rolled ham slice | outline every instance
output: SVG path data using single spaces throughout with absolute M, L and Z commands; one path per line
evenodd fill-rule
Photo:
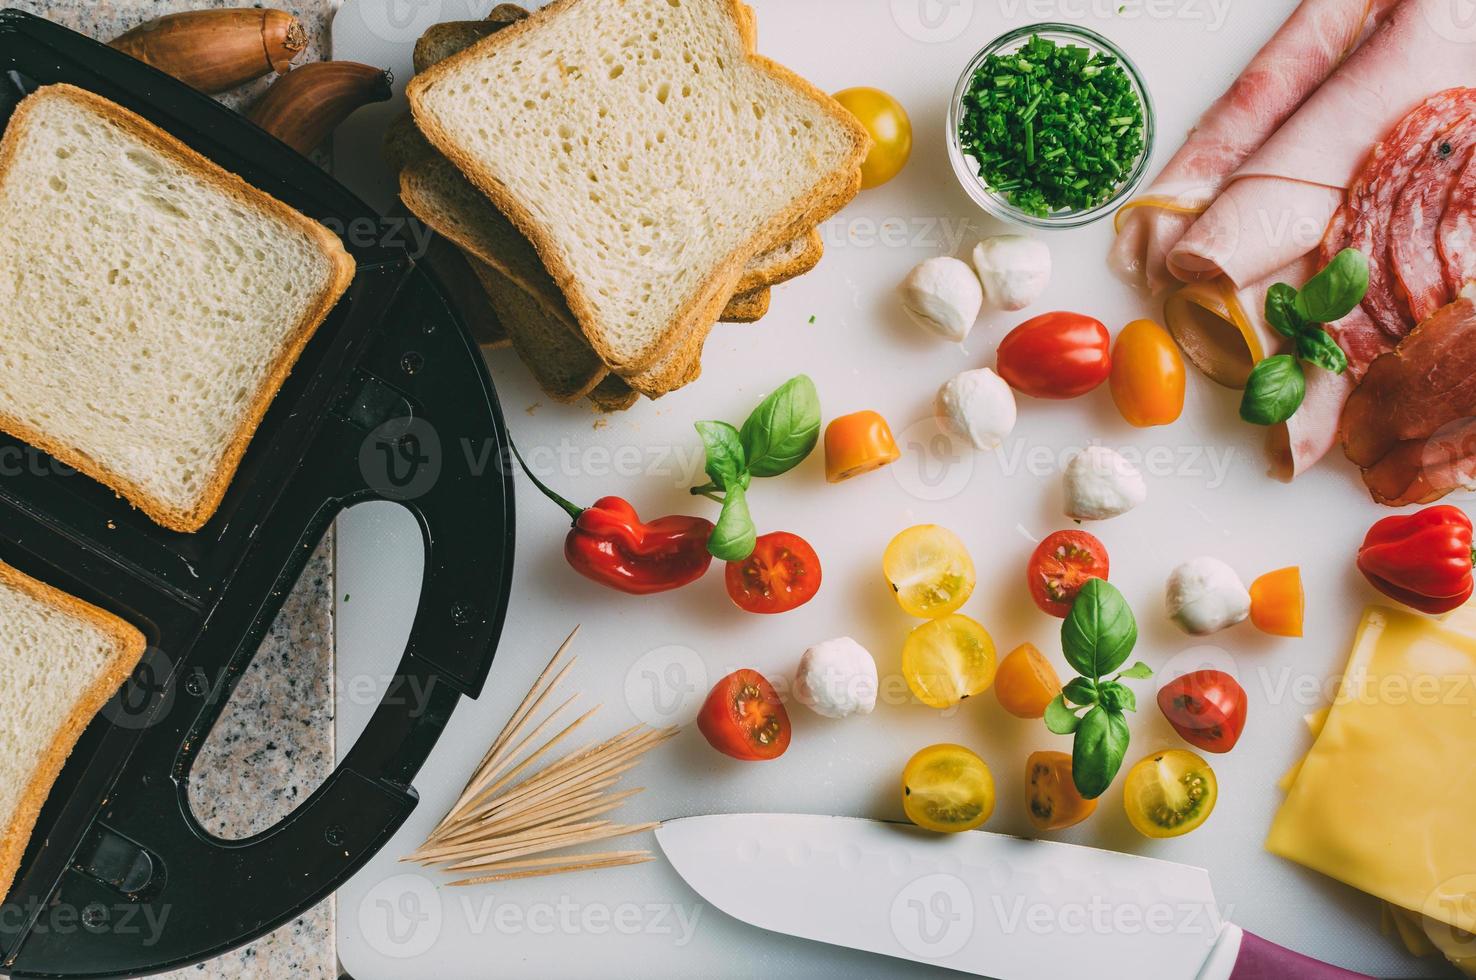
M 1231 177 L 1225 190 L 1169 251 L 1166 264 L 1173 275 L 1189 283 L 1226 275 L 1237 287 L 1261 279 L 1317 247 L 1369 151 L 1370 139 L 1388 131 L 1435 89 L 1476 84 L 1476 30 L 1455 20 L 1450 0 L 1403 0 L 1374 32 L 1289 119 Z
M 1188 358 L 1211 379 L 1232 388 L 1243 388 L 1255 362 L 1288 349 L 1290 344 L 1264 318 L 1264 298 L 1269 287 L 1278 281 L 1300 286 L 1318 270 L 1316 260 L 1310 254 L 1261 281 L 1239 289 L 1224 278 L 1186 286 L 1167 297 L 1164 321 Z M 1267 451 L 1272 477 L 1291 482 L 1322 458 L 1337 444 L 1338 421 L 1356 380 L 1349 374 L 1338 375 L 1313 365 L 1304 365 L 1308 388 L 1301 406 L 1291 419 L 1268 430 Z
M 1175 282 L 1167 267 L 1167 253 L 1220 193 L 1228 180 L 1331 74 L 1401 0 L 1304 0 L 1254 57 L 1230 88 L 1205 111 L 1183 144 L 1147 190 L 1117 212 L 1117 234 L 1108 264 L 1125 280 L 1159 293 Z

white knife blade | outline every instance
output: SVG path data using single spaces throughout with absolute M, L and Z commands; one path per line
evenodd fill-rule
M 727 814 L 669 820 L 656 831 L 658 842 L 677 871 L 703 898 L 728 915 L 766 930 L 1008 980 L 1058 980 L 1065 969 L 1103 980 L 1140 980 L 1145 976 L 1189 980 L 1200 976 L 1223 934 L 1239 946 L 1239 930 L 1223 923 L 1205 870 L 1154 859 L 1055 842 L 1033 841 L 979 831 L 948 835 L 933 834 L 908 825 L 856 818 L 779 814 Z M 1223 946 L 1215 961 L 1236 954 Z

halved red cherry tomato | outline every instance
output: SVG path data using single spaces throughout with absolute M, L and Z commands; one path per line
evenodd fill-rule
M 1245 691 L 1233 677 L 1222 671 L 1206 669 L 1184 675 L 1165 685 L 1157 694 L 1158 705 L 1172 726 L 1187 742 L 1207 752 L 1216 753 L 1229 752 L 1237 742 L 1245 726 L 1247 714 L 1247 699 Z
M 776 532 L 758 536 L 753 553 L 742 562 L 727 562 L 725 577 L 727 590 L 734 603 L 747 612 L 766 614 L 784 613 L 805 604 L 815 595 L 821 584 L 822 573 L 819 559 L 813 548 L 797 535 L 785 532 Z
M 1068 614 L 1082 585 L 1091 578 L 1107 579 L 1109 575 L 1109 559 L 1105 547 L 1100 540 L 1087 532 L 1071 530 L 1056 532 L 1046 537 L 1036 548 L 1030 559 L 1027 570 L 1027 578 L 1032 599 L 1043 612 L 1064 619 Z
M 776 758 L 784 753 L 790 742 L 791 728 L 786 710 L 770 683 L 759 672 L 749 669 L 740 669 L 720 680 L 710 692 L 697 718 L 698 729 L 715 749 L 733 758 L 743 761 L 763 761 Z
M 1111 372 L 1110 335 L 1104 324 L 1093 318 L 1069 312 L 1051 312 L 1033 318 L 1018 326 L 1004 338 L 997 349 L 997 369 L 1000 376 L 1014 389 L 1024 394 L 1044 399 L 1070 399 L 1089 392 L 1107 380 Z

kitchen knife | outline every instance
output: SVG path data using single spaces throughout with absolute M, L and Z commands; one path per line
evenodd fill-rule
M 1363 977 L 1276 946 L 1221 919 L 1206 870 L 1187 865 L 1057 842 L 1035 841 L 978 831 L 941 836 L 909 825 L 857 818 L 780 814 L 735 814 L 691 817 L 664 822 L 655 835 L 674 868 L 700 896 L 731 917 L 771 931 L 1005 980 L 1057 980 L 1067 968 L 1103 980 L 1140 980 L 1144 975 L 1179 980 L 1332 980 Z

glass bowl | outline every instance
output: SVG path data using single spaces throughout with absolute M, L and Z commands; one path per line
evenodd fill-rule
M 980 208 L 1000 219 L 1039 228 L 1070 228 L 1085 225 L 1110 213 L 1137 189 L 1144 177 L 1152 155 L 1155 133 L 1155 110 L 1147 88 L 1137 67 L 1120 48 L 1098 33 L 1075 25 L 1059 23 L 1039 23 L 1012 30 L 996 38 L 976 54 L 961 74 L 954 91 L 947 122 L 949 157 L 956 176 L 965 191 Z M 1055 211 L 1043 216 L 1029 213 L 1016 207 L 1003 195 L 995 192 L 981 179 L 974 164 L 961 145 L 959 131 L 965 98 L 975 74 L 989 56 L 1016 50 L 1032 37 L 1037 35 L 1060 44 L 1072 44 L 1114 57 L 1123 68 L 1143 107 L 1143 149 L 1130 171 L 1107 199 L 1088 209 Z

